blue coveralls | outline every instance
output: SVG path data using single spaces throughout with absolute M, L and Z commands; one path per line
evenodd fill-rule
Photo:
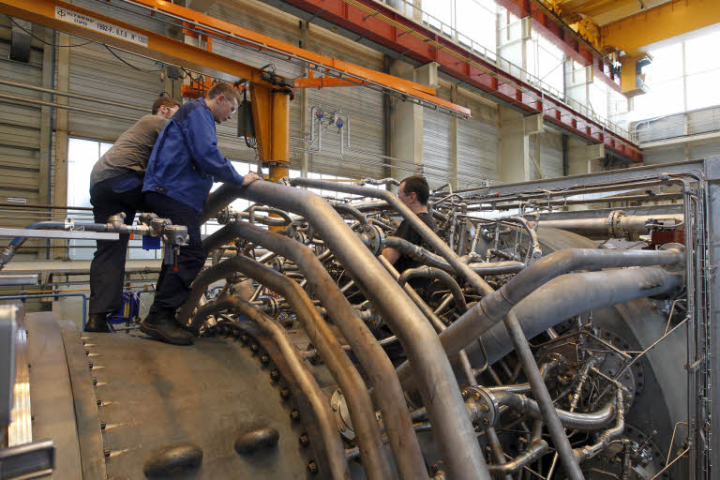
M 175 225 L 186 225 L 189 235 L 189 244 L 180 248 L 177 271 L 173 271 L 173 265 L 164 261 L 158 281 L 155 298 L 151 311 L 176 310 L 185 302 L 190 291 L 190 285 L 204 265 L 207 255 L 202 246 L 199 221 L 204 203 L 216 179 L 225 183 L 241 185 L 244 179 L 218 150 L 214 116 L 202 98 L 182 105 L 160 134 L 148 163 L 143 190 L 143 197 L 148 209 L 163 218 L 169 218 Z

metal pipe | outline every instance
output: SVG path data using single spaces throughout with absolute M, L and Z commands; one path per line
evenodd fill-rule
M 459 310 L 464 313 L 467 309 L 467 305 L 462 290 L 455 279 L 451 277 L 448 273 L 438 268 L 426 267 L 410 268 L 402 273 L 397 281 L 402 286 L 413 278 L 438 279 L 449 288 L 452 295 Z
M 104 98 L 90 96 L 62 91 L 50 88 L 46 88 L 12 81 L 5 79 L 0 79 L 0 84 L 20 88 L 66 97 L 71 98 L 75 98 L 89 101 L 96 103 L 110 105 L 144 112 L 148 112 L 148 107 L 139 106 L 112 101 Z
M 357 312 L 338 288 L 317 257 L 303 244 L 277 233 L 268 231 L 244 222 L 238 222 L 227 226 L 204 240 L 203 247 L 207 249 L 226 243 L 231 239 L 240 237 L 262 246 L 295 262 L 302 270 L 313 292 L 325 307 L 336 325 L 350 345 L 358 360 L 369 377 L 371 385 L 382 387 L 375 389 L 375 395 L 385 422 L 391 446 L 402 478 L 412 479 L 427 474 L 419 444 L 415 435 L 406 405 L 403 392 L 393 366 L 382 347 Z
M 390 192 L 370 189 L 348 185 L 334 185 L 329 182 L 305 179 L 294 179 L 291 183 L 295 185 L 302 185 L 383 199 L 396 209 L 416 232 L 456 270 L 457 274 L 466 280 L 471 287 L 484 296 L 490 296 L 494 291 L 487 282 L 465 264 L 449 246 L 442 241 L 432 229 L 421 220 L 395 195 Z M 583 476 L 579 466 L 572 453 L 572 448 L 559 420 L 549 393 L 539 372 L 530 348 L 514 314 L 510 311 L 504 321 L 510 333 L 528 379 L 538 400 L 547 425 L 567 473 L 571 480 L 581 480 Z
M 677 290 L 683 284 L 681 276 L 671 274 L 660 268 L 647 267 L 643 268 L 569 274 L 555 279 L 528 296 L 513 309 L 527 338 L 531 339 L 563 321 L 586 312 L 650 296 L 663 295 Z M 479 336 L 484 348 L 483 361 L 487 360 L 491 364 L 502 358 L 514 349 L 506 327 L 499 320 L 491 321 L 483 316 L 480 321 L 482 328 Z M 466 348 L 468 353 L 477 351 L 477 347 L 473 345 Z M 450 331 L 453 323 L 446 331 Z
M 497 473 L 498 468 L 503 469 L 507 463 L 507 461 L 500 440 L 494 427 L 490 427 L 486 429 L 486 433 L 495 461 L 500 465 L 488 465 L 488 468 L 491 473 Z M 505 474 L 505 480 L 513 480 L 511 475 Z
M 364 226 L 368 225 L 368 220 L 366 216 L 362 212 L 347 204 L 337 203 L 331 203 L 332 207 L 337 211 L 343 213 L 347 213 L 359 221 Z
M 288 337 L 284 329 L 276 322 L 236 296 L 230 296 L 218 301 L 205 305 L 198 310 L 196 317 L 205 318 L 215 312 L 231 308 L 238 311 L 250 320 L 272 338 L 302 392 L 314 413 L 327 456 L 329 470 L 333 479 L 346 479 L 350 477 L 344 447 L 337 430 L 337 424 L 326 397 L 312 374 L 305 365 L 297 350 Z
M 357 432 L 357 437 L 366 471 L 370 478 L 387 479 L 391 478 L 390 468 L 383 452 L 383 445 L 372 402 L 363 380 L 326 323 L 316 310 L 307 293 L 295 282 L 274 270 L 246 257 L 238 256 L 224 261 L 212 268 L 237 271 L 261 283 L 283 295 L 292 306 L 308 337 L 319 352 L 335 380 L 339 384 L 348 403 L 353 427 Z M 202 319 L 196 315 L 193 319 L 193 326 Z
M 624 432 L 625 426 L 625 408 L 622 390 L 618 388 L 614 404 L 616 421 L 616 425 L 602 433 L 595 444 L 575 449 L 575 456 L 579 462 L 583 462 L 592 458 L 607 447 L 613 440 Z
M 34 99 L 30 97 L 0 93 L 0 99 L 51 107 L 71 111 L 112 118 L 136 122 L 138 118 L 125 115 L 110 113 L 106 111 L 100 111 L 66 105 L 57 103 Z
M 530 392 L 531 388 L 529 383 L 521 383 L 521 384 L 499 385 L 501 386 L 486 387 L 486 390 L 492 393 L 501 392 L 517 393 L 517 394 Z M 565 359 L 558 355 L 558 356 L 549 362 L 547 362 L 540 366 L 540 373 L 545 380 L 548 374 L 556 368 L 566 363 Z
M 603 427 L 614 418 L 616 412 L 613 401 L 610 401 L 601 409 L 595 412 L 585 413 L 572 412 L 555 408 L 560 420 L 564 426 L 570 429 L 583 431 L 596 430 Z M 512 409 L 537 419 L 543 418 L 538 402 L 523 395 L 507 392 L 495 392 L 494 395 L 500 406 L 507 406 Z
M 515 314 L 511 310 L 504 319 L 504 323 L 509 333 L 513 344 L 538 403 L 542 418 L 546 424 L 567 474 L 571 480 L 583 480 L 584 477 L 577 461 L 573 454 L 572 448 L 552 399 L 540 373 L 531 350 L 524 333 Z
M 286 209 L 302 215 L 312 223 L 316 231 L 346 268 L 360 289 L 377 307 L 380 314 L 397 336 L 415 369 L 418 373 L 420 392 L 428 410 L 442 457 L 453 477 L 488 479 L 490 476 L 448 360 L 431 325 L 423 319 L 423 315 L 367 248 L 329 204 L 316 195 L 302 189 L 295 189 L 267 182 L 256 182 L 243 189 L 227 185 L 222 186 L 208 197 L 203 218 L 208 218 L 235 198 L 241 197 Z M 375 192 L 380 190 L 366 189 Z
M 630 202 L 628 201 L 660 201 L 682 199 L 683 193 L 669 193 L 665 194 L 661 193 L 659 194 L 651 194 L 616 196 L 588 199 L 564 200 L 558 200 L 529 202 L 524 204 L 496 205 L 471 204 L 467 207 L 469 211 L 488 209 L 509 210 L 520 209 L 524 206 L 543 207 L 581 205 L 597 203 Z
M 569 249 L 559 251 L 544 257 L 518 274 L 497 291 L 485 297 L 443 332 L 440 337 L 448 355 L 454 355 L 481 335 L 488 327 L 497 323 L 516 305 L 541 286 L 560 275 L 576 270 L 595 270 L 605 268 L 613 268 L 656 265 L 666 266 L 683 264 L 684 254 L 677 250 L 648 251 L 640 250 L 614 251 L 590 249 Z M 579 299 L 586 298 L 584 293 Z
M 445 330 L 446 326 L 435 313 L 411 286 L 406 283 L 401 285 L 405 292 L 410 298 L 414 302 L 429 321 L 435 330 L 439 333 Z M 477 380 L 471 365 L 465 352 L 461 351 L 458 355 L 461 367 L 469 385 L 474 385 Z M 394 279 L 399 282 L 400 274 L 390 262 L 381 254 L 378 258 L 383 266 Z
M 670 221 L 672 226 L 683 221 L 684 214 L 626 215 L 613 212 L 608 218 L 584 218 L 549 220 L 539 220 L 539 228 L 555 228 L 570 231 L 591 238 L 625 238 L 628 234 L 641 235 L 649 234 L 650 228 L 646 225 L 652 221 Z
M 531 464 L 539 459 L 548 451 L 549 447 L 545 440 L 539 440 L 530 444 L 527 449 L 515 458 L 500 465 L 489 465 L 490 472 L 494 474 L 514 474 L 526 466 Z
M 450 264 L 441 257 L 427 250 L 404 239 L 397 237 L 386 237 L 383 242 L 383 247 L 393 248 L 421 263 L 453 273 L 456 271 Z M 504 262 L 486 262 L 470 263 L 469 266 L 472 270 L 481 275 L 500 275 L 516 273 L 525 268 L 525 264 L 517 261 L 506 261 Z

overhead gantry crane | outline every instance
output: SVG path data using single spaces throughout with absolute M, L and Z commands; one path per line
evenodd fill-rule
M 162 15 L 182 29 L 210 38 L 216 38 L 308 66 L 307 78 L 287 79 L 212 52 L 212 42 L 206 50 L 181 41 L 60 0 L 0 0 L 0 12 L 50 28 L 160 61 L 170 65 L 186 68 L 233 81 L 244 80 L 251 95 L 252 115 L 259 159 L 269 168 L 269 180 L 274 181 L 289 175 L 289 102 L 293 89 L 364 86 L 397 96 L 404 100 L 466 118 L 470 117 L 470 110 L 437 97 L 435 89 L 423 85 L 315 53 L 237 26 L 227 22 L 163 0 L 115 0 L 116 4 L 123 3 L 144 9 L 150 17 Z

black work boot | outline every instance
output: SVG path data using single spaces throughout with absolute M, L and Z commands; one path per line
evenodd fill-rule
M 140 325 L 140 331 L 154 338 L 164 342 L 176 345 L 193 345 L 193 335 L 180 328 L 174 319 L 174 311 L 170 310 L 156 310 L 151 308 L 151 310 L 145 319 Z
M 105 333 L 109 333 L 110 331 L 107 321 L 107 313 L 99 313 L 97 314 L 90 314 L 84 330 L 86 332 Z

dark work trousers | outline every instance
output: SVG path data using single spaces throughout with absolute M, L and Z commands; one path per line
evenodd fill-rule
M 97 248 L 91 264 L 90 275 L 90 297 L 89 314 L 97 314 L 101 313 L 112 314 L 119 310 L 122 304 L 122 298 L 126 256 L 129 235 L 120 235 L 120 239 L 116 241 L 97 240 Z M 95 223 L 107 223 L 109 217 L 122 212 L 126 213 L 125 224 L 132 225 L 137 210 L 143 210 L 142 195 L 142 179 L 132 173 L 100 182 L 92 186 L 90 191 Z
M 154 302 L 151 311 L 157 312 L 161 310 L 176 310 L 185 303 L 190 292 L 190 285 L 204 266 L 207 255 L 202 246 L 200 227 L 200 216 L 193 208 L 162 194 L 154 192 L 144 192 L 144 201 L 149 211 L 156 213 L 159 217 L 170 219 L 174 225 L 183 225 L 187 227 L 189 238 L 188 245 L 180 247 L 177 269 L 175 272 L 172 262 L 164 261 L 157 284 Z

